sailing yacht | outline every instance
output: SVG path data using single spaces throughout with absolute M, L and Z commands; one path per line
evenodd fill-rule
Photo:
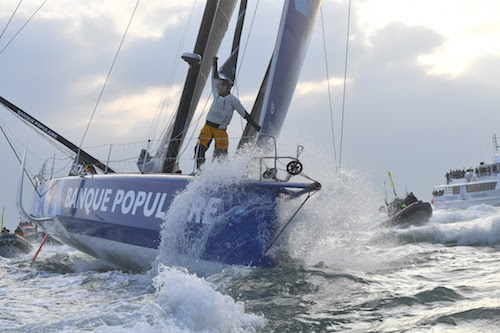
M 435 186 L 433 192 L 433 203 L 436 208 L 467 208 L 471 206 L 483 204 L 490 205 L 500 205 L 500 188 L 499 184 L 500 176 L 500 156 L 498 153 L 498 147 L 496 135 L 493 136 L 494 151 L 492 163 L 486 164 L 480 161 L 479 165 L 474 168 L 450 171 L 445 175 L 446 179 L 446 184 Z
M 297 182 L 290 182 L 291 177 L 301 175 L 302 165 L 299 159 L 301 146 L 294 157 L 281 157 L 277 155 L 276 143 L 289 107 L 315 23 L 321 0 L 300 1 L 285 0 L 274 52 L 251 114 L 259 123 L 262 131 L 256 132 L 250 125 L 245 129 L 239 147 L 259 145 L 262 141 L 274 148 L 270 156 L 259 156 L 258 161 L 260 177 L 249 179 L 219 187 L 214 191 L 200 191 L 197 201 L 186 207 L 185 218 L 177 228 L 164 227 L 173 203 L 200 175 L 183 174 L 179 167 L 179 154 L 211 68 L 212 59 L 216 56 L 237 0 L 207 0 L 194 50 L 182 56 L 189 68 L 174 121 L 165 134 L 158 151 L 151 153 L 145 149 L 140 153 L 138 164 L 140 172 L 125 174 L 98 160 L 4 98 L 0 98 L 2 104 L 26 122 L 34 126 L 71 150 L 75 155 L 74 166 L 68 177 L 54 178 L 39 175 L 31 209 L 25 208 L 22 201 L 23 175 L 20 179 L 17 202 L 19 211 L 58 240 L 90 255 L 127 268 L 148 269 L 157 256 L 161 241 L 169 241 L 168 247 L 171 251 L 197 260 L 229 264 L 261 266 L 275 265 L 278 259 L 267 252 L 284 230 L 279 226 L 281 202 L 301 197 L 307 199 L 322 187 L 317 182 L 307 179 Z M 241 1 L 231 55 L 221 68 L 220 73 L 234 80 L 246 1 Z M 286 177 L 278 177 L 277 166 L 282 159 L 286 160 Z M 271 161 L 271 166 L 267 166 L 266 161 Z

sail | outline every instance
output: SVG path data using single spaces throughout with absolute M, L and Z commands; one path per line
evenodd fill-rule
M 278 36 L 272 60 L 261 113 L 259 123 L 262 128 L 258 135 L 265 135 L 277 137 L 281 131 L 299 76 L 310 40 L 315 23 L 321 0 L 286 0 L 284 6 Z
M 204 88 L 212 66 L 212 59 L 217 53 L 227 28 L 235 6 L 236 0 L 208 0 L 205 9 L 202 21 L 193 53 L 197 55 L 201 56 L 201 63 L 191 62 L 189 68 L 180 102 L 176 114 L 176 118 L 173 124 L 171 131 L 167 132 L 168 139 L 168 147 L 159 147 L 159 152 L 166 151 L 162 172 L 169 173 L 177 171 L 177 159 L 187 130 L 190 124 L 198 104 L 199 99 Z

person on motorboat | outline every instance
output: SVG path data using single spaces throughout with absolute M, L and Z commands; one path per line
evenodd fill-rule
M 15 235 L 16 234 L 24 238 L 25 238 L 25 236 L 21 228 L 18 226 L 15 231 Z
M 4 227 L 1 232 L 2 234 L 6 234 L 10 233 L 10 230 L 5 227 Z
M 391 216 L 395 214 L 401 210 L 406 207 L 404 200 L 397 197 L 391 202 L 391 203 L 387 205 L 388 207 L 388 212 L 389 216 Z
M 406 207 L 410 205 L 415 202 L 418 202 L 418 200 L 414 195 L 412 192 L 410 192 L 405 199 L 405 203 Z
M 399 198 L 395 198 L 395 200 L 391 203 L 389 207 L 389 215 L 392 215 L 404 209 L 410 205 L 415 202 L 418 202 L 418 200 L 411 191 L 406 197 L 404 200 Z
M 205 154 L 212 140 L 215 139 L 215 155 L 218 157 L 226 156 L 228 147 L 228 136 L 226 131 L 227 127 L 231 120 L 233 115 L 234 109 L 258 131 L 262 128 L 256 122 L 246 111 L 239 100 L 233 95 L 230 92 L 233 82 L 225 78 L 219 76 L 217 68 L 217 57 L 213 57 L 213 72 L 212 87 L 214 96 L 214 100 L 206 118 L 206 123 L 200 133 L 198 143 L 195 148 L 195 157 L 198 169 L 205 161 Z

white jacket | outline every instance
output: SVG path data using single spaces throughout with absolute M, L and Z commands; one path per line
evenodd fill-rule
M 212 78 L 212 87 L 214 96 L 214 100 L 208 113 L 206 120 L 213 123 L 218 124 L 220 129 L 226 129 L 231 120 L 233 115 L 233 111 L 236 110 L 243 118 L 247 112 L 240 102 L 236 97 L 231 94 L 229 94 L 223 97 L 219 95 L 216 86 L 218 79 Z

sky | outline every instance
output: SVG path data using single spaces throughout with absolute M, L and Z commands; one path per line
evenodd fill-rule
M 324 0 L 291 106 L 280 137 L 280 154 L 294 155 L 297 143 L 306 146 L 302 159 L 306 173 L 321 182 L 323 175 L 334 173 L 339 162 L 341 170 L 360 173 L 380 194 L 382 203 L 388 170 L 392 173 L 397 194 L 403 195 L 407 189 L 423 200 L 430 200 L 433 186 L 444 183 L 447 170 L 474 166 L 481 161 L 491 161 L 493 151 L 492 136 L 500 130 L 500 26 L 500 2 L 493 0 L 352 0 L 345 103 L 343 93 L 349 1 L 345 0 Z M 205 1 L 141 1 L 138 7 L 99 103 L 98 99 L 137 0 L 92 0 L 80 1 L 58 0 L 24 0 L 7 26 L 20 1 L 0 0 L 0 94 L 74 143 L 80 144 L 105 162 L 111 143 L 113 156 L 136 156 L 150 138 L 155 143 L 167 123 L 179 99 L 188 66 L 180 59 L 181 52 L 192 52 Z M 242 39 L 237 86 L 233 92 L 250 111 L 274 46 L 282 5 L 279 0 L 250 1 Z M 34 175 L 56 151 L 55 147 L 2 108 L 0 112 L 0 124 L 9 134 L 19 155 L 28 144 L 28 168 Z M 1 171 L 0 206 L 6 206 L 6 224 L 15 227 L 19 218 L 14 202 L 21 167 L 5 138 L 0 136 Z M 221 61 L 229 55 L 234 18 L 218 54 Z M 236 114 L 228 130 L 230 138 L 238 138 L 244 124 Z M 208 89 L 200 100 L 200 112 L 210 103 Z M 192 147 L 188 146 L 183 157 L 187 160 L 191 157 Z M 203 121 L 205 115 L 200 113 L 195 118 Z M 38 12 L 25 24 L 42 4 Z M 190 135 L 199 131 L 197 126 Z

